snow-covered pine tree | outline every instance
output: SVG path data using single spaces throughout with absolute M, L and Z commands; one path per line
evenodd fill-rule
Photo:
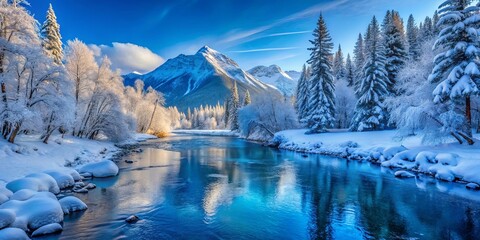
M 474 143 L 472 138 L 471 113 L 471 96 L 479 93 L 478 85 L 480 82 L 480 72 L 479 68 L 480 64 L 480 43 L 478 35 L 480 28 L 480 15 L 478 6 L 470 6 L 473 0 L 445 0 L 439 7 L 440 20 L 437 24 L 442 25 L 442 29 L 434 46 L 435 49 L 442 49 L 443 51 L 434 58 L 435 66 L 428 80 L 438 84 L 433 92 L 435 103 L 444 102 L 448 101 L 458 107 L 465 107 L 465 117 L 463 131 L 457 133 L 470 144 Z
M 244 101 L 243 106 L 246 106 L 250 104 L 251 102 L 251 98 L 248 88 L 245 93 Z
M 419 46 L 418 37 L 418 33 L 419 29 L 416 25 L 413 15 L 410 15 L 408 19 L 406 32 L 408 45 L 408 50 L 409 58 L 414 61 L 418 59 L 420 50 Z
M 385 69 L 385 61 L 383 45 L 381 42 L 381 36 L 379 24 L 374 16 L 367 30 L 365 45 L 366 63 L 363 72 L 363 77 L 360 85 L 357 91 L 359 98 L 356 105 L 355 115 L 352 121 L 351 130 L 354 131 L 379 130 L 384 128 L 388 121 L 383 101 L 388 93 L 387 87 L 389 82 L 387 73 Z
M 60 26 L 57 22 L 56 16 L 51 4 L 50 5 L 46 15 L 46 19 L 41 28 L 42 44 L 48 55 L 50 55 L 54 60 L 55 64 L 61 64 L 63 57 L 63 51 L 61 38 L 60 31 Z
M 397 11 L 391 10 L 393 11 L 387 11 L 383 24 L 383 42 L 385 50 L 385 56 L 386 60 L 385 65 L 385 69 L 387 70 L 389 81 L 388 88 L 389 94 L 395 94 L 395 85 L 398 72 L 402 67 L 405 63 L 408 54 L 407 52 L 405 36 L 403 21 Z
M 296 93 L 296 99 L 295 106 L 297 111 L 298 117 L 300 122 L 305 122 L 306 112 L 309 96 L 310 91 L 308 90 L 310 89 L 309 82 L 310 75 L 309 68 L 304 64 L 303 66 L 301 75 L 297 84 Z
M 362 76 L 363 69 L 365 62 L 365 55 L 364 42 L 362 34 L 360 33 L 356 42 L 354 49 L 354 58 L 355 72 L 354 89 L 357 90 L 360 84 Z
M 235 80 L 233 84 L 231 91 L 231 96 L 229 102 L 229 106 L 228 108 L 230 112 L 229 113 L 229 118 L 230 128 L 233 132 L 239 129 L 238 120 L 238 111 L 240 107 L 240 103 L 238 90 L 237 85 Z
M 353 64 L 351 60 L 350 54 L 347 54 L 347 56 L 345 68 L 346 69 L 345 80 L 347 81 L 348 87 L 352 87 L 354 85 L 355 79 L 355 69 Z
M 317 26 L 313 34 L 314 38 L 315 39 L 310 41 L 314 46 L 308 49 L 311 51 L 309 60 L 308 61 L 312 69 L 310 83 L 310 92 L 307 107 L 307 125 L 309 129 L 308 133 L 316 133 L 325 132 L 328 127 L 333 127 L 335 120 L 335 93 L 334 78 L 332 72 L 332 64 L 330 58 L 332 54 L 333 46 L 332 40 L 328 31 L 326 24 L 322 15 L 320 15 L 317 24 Z
M 343 53 L 341 47 L 339 44 L 338 49 L 334 56 L 333 63 L 333 74 L 335 78 L 337 81 L 344 78 L 346 73 L 345 66 L 344 58 Z
M 427 41 L 432 38 L 434 37 L 434 28 L 432 19 L 428 16 L 427 16 L 423 22 L 422 24 L 422 28 L 420 29 L 419 30 L 419 35 L 420 41 Z

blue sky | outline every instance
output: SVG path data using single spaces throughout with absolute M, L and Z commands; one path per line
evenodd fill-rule
M 134 1 L 104 0 L 58 0 L 44 1 L 30 1 L 29 10 L 33 13 L 39 22 L 43 22 L 48 5 L 51 1 L 59 22 L 64 42 L 77 38 L 90 45 L 98 55 L 105 54 L 110 56 L 115 66 L 126 72 L 134 70 L 146 72 L 154 68 L 165 60 L 181 54 L 194 54 L 202 45 L 207 45 L 233 58 L 245 69 L 258 65 L 276 64 L 286 70 L 299 70 L 304 62 L 308 59 L 311 35 L 319 14 L 323 12 L 335 44 L 341 44 L 345 52 L 351 52 L 355 41 L 359 32 L 364 32 L 374 14 L 381 20 L 388 9 L 397 9 L 405 20 L 412 13 L 418 22 L 432 13 L 442 1 L 434 0 L 280 0 L 275 1 L 259 0 L 138 0 Z

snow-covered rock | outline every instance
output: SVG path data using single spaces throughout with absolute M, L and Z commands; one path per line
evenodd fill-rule
M 10 210 L 0 210 L 0 229 L 7 227 L 14 222 L 16 217 L 15 212 L 14 212 Z
M 59 202 L 63 211 L 64 214 L 70 214 L 71 212 L 80 211 L 86 210 L 88 208 L 86 204 L 84 202 L 77 198 L 73 196 L 67 196 L 67 197 L 60 199 Z
M 63 221 L 63 212 L 59 202 L 56 198 L 55 195 L 49 192 L 39 192 L 25 201 L 13 200 L 8 201 L 0 206 L 0 210 L 9 210 L 15 213 L 16 217 L 15 222 L 11 226 L 23 229 L 23 230 L 36 229 L 45 225 L 53 223 L 58 223 Z
M 450 153 L 439 153 L 435 158 L 440 164 L 445 165 L 457 166 L 458 162 L 458 157 L 460 157 L 456 154 Z
M 403 146 L 395 146 L 397 147 L 392 147 L 388 148 L 383 151 L 383 157 L 387 160 L 388 160 L 394 157 L 397 153 L 407 150 L 408 149 Z
M 6 186 L 0 185 L 0 186 L 0 204 L 1 204 L 9 200 L 9 198 L 14 194 L 8 189 L 4 187 Z
M 396 176 L 394 177 L 401 178 L 414 178 L 415 176 L 414 174 L 407 171 L 401 170 L 400 171 L 396 171 L 394 175 Z
M 41 181 L 42 183 L 40 191 L 47 191 L 51 192 L 55 194 L 58 194 L 60 191 L 59 187 L 55 179 L 51 176 L 45 173 L 33 173 L 26 176 L 28 178 L 35 178 Z
M 451 182 L 451 181 L 455 180 L 455 177 L 451 170 L 447 168 L 439 168 L 436 173 L 434 177 L 440 180 L 447 181 Z
M 29 199 L 34 196 L 39 192 L 28 189 L 22 189 L 14 193 L 10 199 L 13 200 L 24 201 Z
M 128 223 L 134 223 L 138 221 L 139 221 L 139 217 L 135 215 L 132 215 L 130 216 L 124 220 Z
M 96 187 L 96 185 L 92 183 L 88 183 L 85 187 L 85 189 L 89 190 L 97 188 Z
M 30 239 L 27 235 L 24 230 L 17 228 L 6 228 L 0 230 L 0 240 L 28 240 Z
M 53 223 L 41 227 L 34 231 L 31 236 L 34 237 L 36 237 L 50 234 L 55 233 L 61 232 L 63 229 L 63 227 L 58 223 Z
M 119 169 L 117 165 L 113 162 L 109 160 L 105 160 L 97 162 L 86 164 L 79 169 L 79 172 L 84 173 L 90 173 L 95 177 L 107 177 L 116 176 L 118 173 Z
M 57 184 L 60 189 L 64 189 L 70 187 L 71 187 L 74 185 L 75 181 L 71 174 L 68 172 L 64 171 L 60 171 L 54 170 L 56 171 L 46 171 L 45 173 L 49 175 L 54 178 L 57 183 Z
M 467 189 L 476 190 L 480 190 L 480 185 L 476 183 L 468 183 L 466 186 Z

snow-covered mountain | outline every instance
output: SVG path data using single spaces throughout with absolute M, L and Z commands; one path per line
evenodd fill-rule
M 182 112 L 191 106 L 191 108 L 206 104 L 213 105 L 218 102 L 222 103 L 228 98 L 233 81 L 236 81 L 239 89 L 240 98 L 242 99 L 247 88 L 254 99 L 261 94 L 279 94 L 275 88 L 258 80 L 249 73 L 241 69 L 237 63 L 223 54 L 205 46 L 200 49 L 195 55 L 186 55 L 182 54 L 172 59 L 170 59 L 153 71 L 144 75 L 133 74 L 125 75 L 125 84 L 131 85 L 135 79 L 142 79 L 145 83 L 146 87 L 150 86 L 164 94 L 167 106 L 177 106 Z
M 282 70 L 278 65 L 272 65 L 268 67 L 264 66 L 258 66 L 251 69 L 248 72 L 256 78 L 263 82 L 272 86 L 278 89 L 283 95 L 290 96 L 294 95 L 295 89 L 297 84 L 298 78 L 297 76 L 291 76 Z

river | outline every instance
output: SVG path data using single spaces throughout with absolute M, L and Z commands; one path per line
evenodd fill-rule
M 87 194 L 75 194 L 89 206 L 88 211 L 66 216 L 63 233 L 42 239 L 260 239 L 469 239 L 478 239 L 480 235 L 480 192 L 467 191 L 462 184 L 441 182 L 426 176 L 419 176 L 414 179 L 396 179 L 390 171 L 371 164 L 317 155 L 302 156 L 302 154 L 277 150 L 235 138 L 225 137 L 178 135 L 167 138 L 149 141 L 141 145 L 143 152 L 127 155 L 119 163 L 120 173 L 117 177 L 91 180 L 98 187 Z M 135 213 L 141 220 L 134 224 L 125 223 L 124 219 Z M 133 164 L 124 163 L 125 159 L 135 160 Z

